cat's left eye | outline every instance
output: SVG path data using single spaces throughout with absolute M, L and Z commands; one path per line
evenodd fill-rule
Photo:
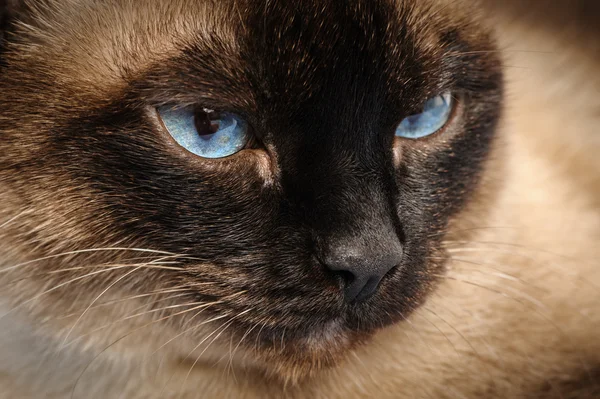
M 434 134 L 446 124 L 450 118 L 454 104 L 451 93 L 447 92 L 436 96 L 426 101 L 423 107 L 423 112 L 409 116 L 400 122 L 396 130 L 395 135 L 402 138 L 416 139 L 428 136 Z
M 169 133 L 177 143 L 190 152 L 200 157 L 214 159 L 228 157 L 244 149 L 247 145 L 251 136 L 248 125 L 242 118 L 232 113 L 215 111 L 210 109 L 193 107 L 177 108 L 162 107 L 157 109 L 159 116 Z

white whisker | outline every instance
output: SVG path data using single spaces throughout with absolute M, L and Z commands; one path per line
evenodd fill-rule
M 196 359 L 191 366 L 183 382 L 182 386 L 184 386 L 188 379 L 192 371 L 200 359 L 208 349 L 224 332 L 234 321 L 237 318 L 252 311 L 254 309 L 248 309 L 242 312 L 230 319 L 221 331 L 215 336 L 204 350 L 198 355 Z M 216 330 L 204 339 L 202 341 L 199 345 L 195 347 L 192 353 L 207 339 L 217 331 Z
M 196 350 L 207 340 L 219 330 L 223 325 L 227 324 L 227 322 L 216 329 L 209 335 L 205 338 L 189 352 L 187 356 L 178 363 L 181 365 L 192 355 L 192 353 Z M 194 326 L 195 329 L 197 329 L 203 325 L 222 319 L 229 316 L 229 314 L 223 314 L 225 315 L 218 316 L 202 322 Z M 174 375 L 174 372 L 166 382 L 159 396 L 160 397 L 164 397 L 164 391 L 170 382 Z
M 118 299 L 111 300 L 100 303 L 90 308 L 91 310 L 106 306 L 112 305 L 132 300 L 165 294 L 190 291 L 189 290 L 186 285 L 182 285 L 169 288 L 169 289 L 153 291 L 145 294 L 134 295 Z M 74 312 L 57 317 L 58 320 L 72 317 L 77 313 Z M 133 310 L 135 311 L 146 306 L 146 304 Z M 175 297 L 184 296 L 187 294 L 176 295 Z M 164 298 L 160 300 L 167 300 Z M 153 304 L 160 301 L 156 301 Z
M 83 369 L 77 378 L 72 389 L 71 393 L 70 398 L 73 399 L 77 385 L 80 380 L 92 363 L 97 359 L 111 347 L 124 339 L 141 330 L 162 321 L 167 320 L 173 317 L 184 314 L 188 312 L 193 311 L 200 307 L 195 307 L 190 309 L 170 315 L 164 317 L 153 321 L 146 324 L 133 330 L 114 341 L 107 346 L 95 356 L 91 360 Z M 212 319 L 214 320 L 228 316 L 224 316 L 219 316 L 218 318 Z M 210 320 L 206 322 L 210 322 Z
M 167 341 L 151 353 L 148 357 L 151 357 L 165 347 L 178 338 L 184 335 L 193 330 L 197 329 L 200 326 L 197 324 L 185 329 Z M 217 301 L 206 304 L 197 312 L 192 316 L 188 322 L 192 320 L 202 313 L 206 309 L 211 306 L 216 305 L 222 303 L 221 301 Z
M 231 369 L 231 372 L 235 381 L 237 382 L 233 365 L 233 359 L 235 355 L 236 352 L 244 340 L 258 325 L 259 324 L 255 324 L 251 327 L 250 327 L 242 337 L 236 346 L 233 350 L 234 351 L 230 351 L 230 355 L 228 363 L 226 369 L 227 370 Z
M 30 211 L 26 210 L 19 213 L 8 220 L 0 225 L 0 229 L 1 229 L 7 226 L 23 215 L 27 213 L 30 213 Z
M 86 309 L 82 313 L 70 329 L 65 337 L 61 346 L 66 343 L 70 335 L 76 326 L 79 322 L 96 302 L 107 292 L 121 281 L 122 281 L 126 278 L 134 273 L 139 270 L 141 270 L 144 265 L 141 265 L 136 267 L 130 271 L 121 276 L 114 281 L 105 289 L 98 295 L 94 299 Z M 149 262 L 150 266 L 153 262 Z M 159 262 L 162 258 L 158 260 Z
M 185 257 L 185 256 L 163 251 L 158 251 L 140 248 L 95 248 L 91 249 L 86 249 L 64 252 L 34 259 L 11 266 L 0 269 L 0 273 L 4 273 L 21 267 L 30 265 L 38 262 L 76 255 L 110 251 L 121 252 L 129 251 L 134 252 L 149 253 L 177 258 L 182 258 L 193 259 Z
M 12 308 L 12 309 L 0 316 L 0 320 L 17 310 L 41 297 L 59 289 L 70 284 L 99 274 L 121 269 L 128 266 L 119 265 L 114 267 L 94 272 L 89 273 L 67 281 L 45 291 L 24 302 L 23 302 Z
M 139 317 L 151 315 L 169 310 L 185 307 L 199 305 L 204 306 L 204 302 L 189 302 L 175 305 L 171 305 L 136 313 L 113 321 L 86 333 L 78 336 L 69 342 L 62 345 L 59 349 L 60 350 L 64 349 L 83 339 L 88 336 L 92 335 L 97 332 L 105 329 L 121 322 L 133 319 Z M 150 302 L 150 304 L 155 304 L 159 302 L 176 299 L 178 297 L 185 296 L 183 295 L 177 295 L 159 300 L 161 301 Z M 175 316 L 187 312 L 186 310 L 169 316 Z M 148 307 L 145 304 L 143 307 L 139 307 L 137 310 L 144 307 Z

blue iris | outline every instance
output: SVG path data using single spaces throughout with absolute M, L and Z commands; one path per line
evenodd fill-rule
M 227 112 L 218 112 L 207 109 L 199 109 L 191 107 L 183 108 L 175 108 L 163 107 L 158 109 L 159 116 L 170 134 L 177 143 L 193 154 L 206 158 L 223 158 L 234 154 L 245 148 L 249 139 L 248 124 L 238 116 Z
M 429 99 L 425 104 L 422 112 L 405 118 L 399 125 L 396 130 L 395 136 L 413 139 L 421 138 L 435 133 L 445 125 L 451 115 L 453 103 L 452 98 L 450 93 L 446 93 Z

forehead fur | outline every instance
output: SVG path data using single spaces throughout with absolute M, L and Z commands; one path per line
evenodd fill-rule
M 24 23 L 18 25 L 16 53 L 11 59 L 18 63 L 42 63 L 38 68 L 45 71 L 59 85 L 74 87 L 74 92 L 88 91 L 105 93 L 122 86 L 150 64 L 157 63 L 177 54 L 177 50 L 188 45 L 191 41 L 207 43 L 217 39 L 223 46 L 235 49 L 236 41 L 232 25 L 223 19 L 224 15 L 236 16 L 227 2 L 182 0 L 165 2 L 149 0 L 123 1 L 60 0 L 49 4 L 36 4 Z
M 248 21 L 249 10 L 268 10 L 290 6 L 278 0 L 225 0 L 177 0 L 166 2 L 152 0 L 122 1 L 59 0 L 51 3 L 34 2 L 30 13 L 23 17 L 15 36 L 18 40 L 8 58 L 16 65 L 28 64 L 39 80 L 46 78 L 64 90 L 71 87 L 70 97 L 89 95 L 101 97 L 126 86 L 127 82 L 137 77 L 148 67 L 177 56 L 184 48 L 194 45 L 209 47 L 215 43 L 231 57 L 239 53 L 240 40 L 256 28 L 250 25 L 257 22 Z M 389 11 L 396 11 L 406 19 L 406 29 L 416 32 L 417 46 L 423 51 L 435 51 L 440 31 L 454 27 L 472 25 L 459 16 L 460 2 L 432 6 L 431 1 L 386 1 Z M 317 11 L 323 11 L 322 24 L 326 26 L 328 19 L 326 8 L 310 1 L 305 1 L 300 4 L 309 4 Z M 360 16 L 361 2 L 356 2 L 357 12 Z M 276 37 L 286 32 L 271 32 Z

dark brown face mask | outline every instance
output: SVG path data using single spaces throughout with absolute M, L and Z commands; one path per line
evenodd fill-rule
M 68 220 L 71 230 L 85 232 L 68 245 L 74 250 L 106 246 L 117 241 L 127 247 L 149 248 L 176 257 L 177 267 L 123 276 L 123 270 L 114 272 L 129 289 L 151 290 L 185 286 L 185 300 L 213 302 L 205 316 L 234 315 L 227 333 L 251 343 L 256 355 L 310 368 L 329 364 L 341 353 L 379 328 L 403 319 L 422 302 L 433 286 L 443 258 L 439 248 L 449 219 L 464 207 L 476 185 L 493 140 L 502 99 L 502 78 L 492 42 L 474 27 L 445 23 L 429 24 L 426 31 L 410 24 L 428 13 L 410 2 L 400 6 L 386 0 L 268 2 L 248 1 L 220 8 L 218 18 L 235 37 L 235 48 L 216 32 L 182 41 L 172 55 L 132 72 L 123 67 L 124 83 L 106 95 L 93 92 L 75 92 L 55 81 L 55 66 L 37 52 L 27 59 L 9 39 L 0 78 L 0 136 L 0 173 L 12 196 L 33 209 L 58 209 L 56 220 Z M 192 155 L 174 143 L 156 119 L 156 108 L 183 105 L 239 114 L 253 128 L 253 145 L 230 157 L 210 160 Z M 454 110 L 444 128 L 421 140 L 394 136 L 402 119 L 420 113 L 429 98 L 452 92 Z M 312 353 L 305 340 L 326 330 L 340 335 L 339 346 L 319 354 Z M 58 244 L 57 235 L 41 232 L 34 246 L 19 248 L 37 255 L 52 253 Z M 49 259 L 44 267 L 50 270 L 67 267 L 63 259 Z M 114 261 L 118 254 L 93 254 L 104 262 Z M 195 125 L 213 130 L 212 118 L 205 118 Z M 44 223 L 51 215 L 35 214 L 31 223 Z M 79 254 L 76 262 L 90 262 L 92 254 Z M 266 172 L 257 167 L 257 159 L 266 160 Z M 90 293 L 98 290 L 90 279 Z M 132 260 L 119 253 L 120 262 Z

